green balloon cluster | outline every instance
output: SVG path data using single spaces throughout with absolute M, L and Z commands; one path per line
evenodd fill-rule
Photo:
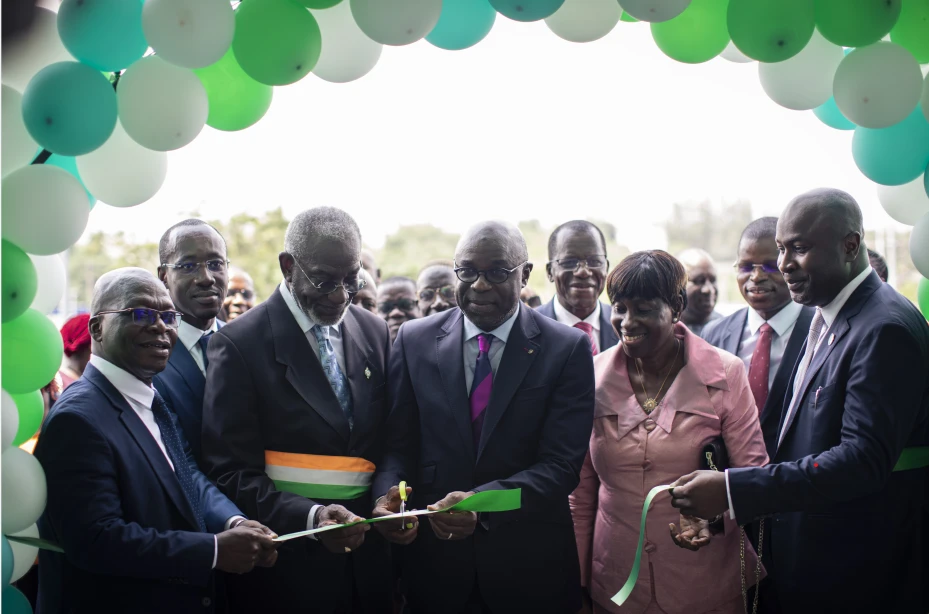
M 920 64 L 929 63 L 929 2 L 922 0 L 903 0 L 898 19 L 896 23 L 890 31 L 891 41 L 902 46 L 911 52 Z
M 814 6 L 810 0 L 730 0 L 727 13 L 728 30 L 734 45 L 744 54 L 750 58 L 763 62 L 779 62 L 789 59 L 801 51 L 811 39 L 815 26 Z
M 38 390 L 47 385 L 54 377 L 60 366 L 63 350 L 63 342 L 57 327 L 45 315 L 28 308 L 21 316 L 8 322 L 3 322 L 0 334 L 3 345 L 2 359 L 0 357 L 0 372 L 5 390 L 12 395 L 28 393 Z
M 659 48 L 671 58 L 684 63 L 702 63 L 714 58 L 725 49 L 730 40 L 727 25 L 727 11 L 729 0 L 692 0 L 691 4 L 678 16 L 670 20 L 651 24 L 652 35 Z
M 2 322 L 11 321 L 23 314 L 31 305 L 36 293 L 38 284 L 34 264 L 28 255 L 17 246 L 3 239 L 2 244 L 2 280 L 2 300 L 0 304 L 2 311 Z
M 917 292 L 917 299 L 918 305 L 923 315 L 929 320 L 929 279 L 923 278 L 919 282 Z
M 838 45 L 846 47 L 862 47 L 878 41 L 888 33 L 897 21 L 901 8 L 901 0 L 815 0 L 815 11 L 816 27 L 824 38 Z
M 219 130 L 230 131 L 242 130 L 254 124 L 262 118 L 269 108 L 272 100 L 273 90 L 271 86 L 260 83 L 251 78 L 239 65 L 231 48 L 219 61 L 207 67 L 193 70 L 206 90 L 209 106 L 207 125 Z
M 243 71 L 256 81 L 268 85 L 287 85 L 298 81 L 311 72 L 319 58 L 321 50 L 321 34 L 317 22 L 308 10 L 287 0 L 262 0 L 241 3 L 236 11 L 235 33 L 232 45 L 235 58 Z
M 17 432 L 12 445 L 17 447 L 31 438 L 38 432 L 44 417 L 44 401 L 40 390 L 36 390 L 32 392 L 21 394 L 10 394 L 16 405 L 19 417 L 19 423 Z

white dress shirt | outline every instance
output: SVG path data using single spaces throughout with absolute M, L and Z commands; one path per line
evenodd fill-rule
M 489 334 L 493 336 L 489 352 L 489 359 L 494 377 L 502 359 L 503 350 L 521 308 L 519 304 L 513 314 L 493 331 L 483 331 L 474 324 L 465 316 L 463 318 L 464 334 L 463 353 L 465 369 L 466 389 L 466 395 L 470 395 L 479 349 L 479 343 L 476 337 L 480 334 Z
M 594 331 L 593 339 L 591 340 L 596 352 L 600 352 L 600 328 L 601 306 L 599 300 L 594 311 L 587 317 L 582 320 L 573 314 L 564 307 L 556 297 L 554 301 L 554 311 L 556 321 L 563 323 L 573 328 L 578 322 L 584 322 L 590 325 Z
M 206 330 L 201 330 L 193 326 L 186 322 L 182 318 L 178 327 L 178 339 L 188 351 L 205 378 L 206 374 L 206 367 L 202 349 L 199 344 L 200 338 L 206 335 L 219 330 L 215 318 L 211 327 Z
M 174 466 L 167 452 L 158 426 L 151 408 L 156 390 L 150 385 L 146 384 L 126 371 L 97 355 L 92 354 L 89 361 L 118 391 L 141 420 L 151 434 L 171 468 L 174 472 Z M 211 567 L 215 569 L 218 557 L 218 541 L 214 534 L 214 559 Z M 226 520 L 225 527 L 227 530 L 235 520 L 244 517 L 234 516 Z
M 772 386 L 776 374 L 779 368 L 797 320 L 802 311 L 802 305 L 791 301 L 774 316 L 766 321 L 753 309 L 749 308 L 746 320 L 746 325 L 743 329 L 739 348 L 737 354 L 742 360 L 746 367 L 746 373 L 749 372 L 752 357 L 760 337 L 760 327 L 767 322 L 772 329 L 775 335 L 771 342 L 769 371 L 768 378 L 768 390 Z

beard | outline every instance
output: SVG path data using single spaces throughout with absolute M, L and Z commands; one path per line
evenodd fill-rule
M 341 313 L 337 316 L 322 316 L 316 313 L 311 309 L 306 308 L 302 303 L 298 303 L 301 309 L 314 325 L 321 326 L 337 326 L 342 322 L 348 310 L 350 303 L 347 303 Z

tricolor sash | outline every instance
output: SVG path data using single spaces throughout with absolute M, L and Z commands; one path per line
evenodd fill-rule
M 367 494 L 370 490 L 376 465 L 363 458 L 290 453 L 265 450 L 265 472 L 273 481 L 277 489 L 313 499 L 350 500 Z

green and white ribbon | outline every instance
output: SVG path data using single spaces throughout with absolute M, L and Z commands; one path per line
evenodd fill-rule
M 636 585 L 640 570 L 642 552 L 644 544 L 647 512 L 654 498 L 659 494 L 672 488 L 669 484 L 654 487 L 650 490 L 645 499 L 642 510 L 640 526 L 640 532 L 633 565 L 629 577 L 619 592 L 610 599 L 617 605 L 621 607 L 628 598 Z

